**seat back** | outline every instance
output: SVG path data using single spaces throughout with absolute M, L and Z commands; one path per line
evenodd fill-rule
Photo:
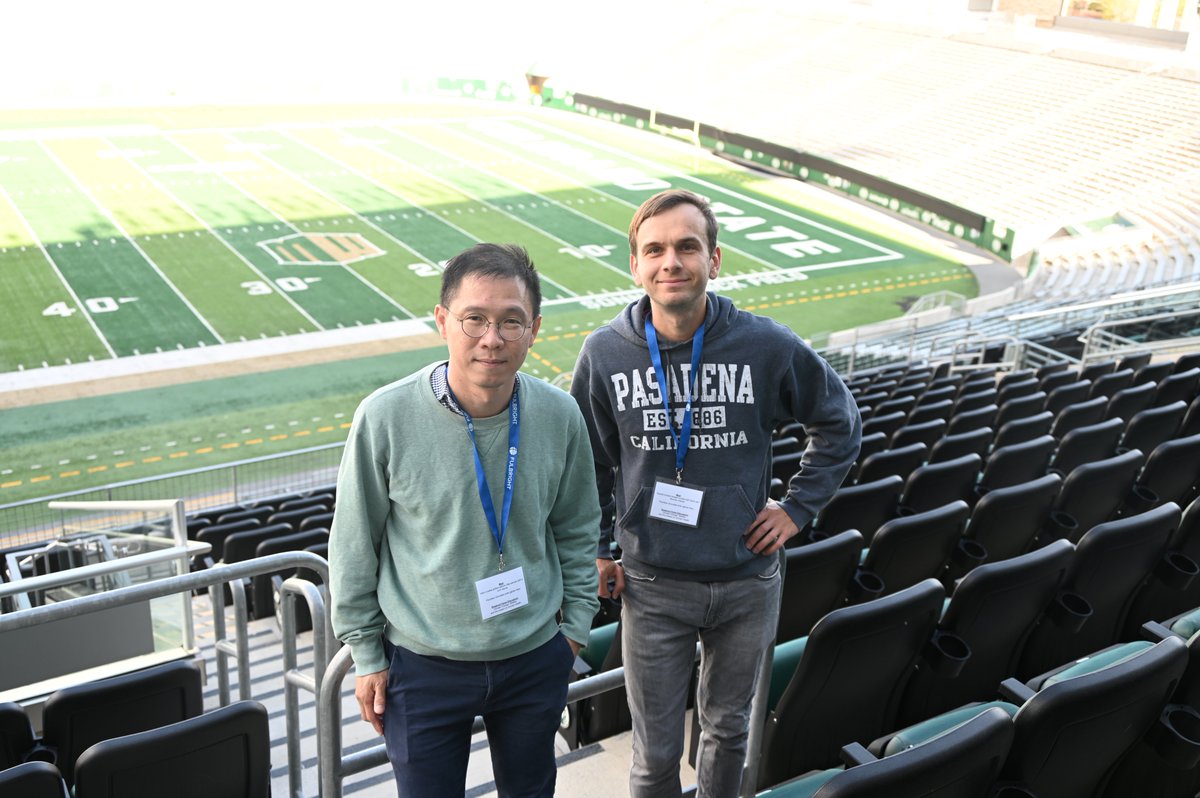
M 1094 381 L 1101 377 L 1114 372 L 1117 368 L 1117 364 L 1115 360 L 1107 360 L 1089 363 L 1079 369 L 1079 379 L 1084 379 Z M 1130 377 L 1132 377 L 1133 369 L 1129 368 Z
M 318 503 L 275 512 L 266 519 L 265 525 L 288 524 L 295 530 L 304 519 L 310 516 L 329 511 L 328 505 Z
M 1062 479 L 1054 474 L 1047 474 L 1037 479 L 1021 484 L 990 491 L 979 500 L 973 509 L 965 534 L 986 549 L 986 561 L 994 562 L 1013 557 L 1027 550 L 1039 531 L 1045 524 L 1062 484 Z
M 1104 413 L 1108 400 L 1104 397 L 1098 397 L 1085 401 L 1066 406 L 1057 414 L 1049 432 L 1060 440 L 1070 431 L 1079 427 L 1097 423 L 1104 420 Z
M 829 538 L 786 550 L 786 565 L 776 640 L 782 642 L 808 635 L 815 623 L 827 613 L 841 604 L 852 576 L 857 568 L 863 547 L 863 536 L 852 528 Z
M 907 413 L 902 411 L 897 411 L 881 415 L 876 414 L 863 422 L 862 431 L 864 435 L 882 431 L 890 439 L 891 435 L 905 423 Z
M 947 461 L 927 464 L 917 469 L 909 476 L 899 503 L 906 511 L 921 512 L 940 507 L 955 501 L 966 501 L 973 498 L 973 491 L 983 461 L 978 454 L 970 454 Z
M 1120 448 L 1127 450 L 1134 449 L 1151 452 L 1159 445 L 1171 439 L 1177 434 L 1187 408 L 1184 402 L 1178 401 L 1165 406 L 1149 408 L 1138 413 L 1129 420 L 1120 443 Z
M 999 409 L 996 405 L 992 404 L 973 410 L 958 412 L 952 416 L 947 431 L 947 435 L 953 435 L 986 427 L 993 427 Z
M 1127 354 L 1121 357 L 1116 366 L 1116 370 L 1132 369 L 1136 372 L 1150 364 L 1152 353 L 1149 351 L 1141 351 Z
M 1136 368 L 1133 381 L 1137 385 L 1145 383 L 1154 383 L 1157 391 L 1157 384 L 1168 376 L 1172 374 L 1174 367 L 1174 362 L 1165 360 L 1155 363 L 1148 363 Z
M 993 430 L 989 427 L 983 427 L 953 435 L 947 434 L 930 448 L 929 463 L 939 463 L 958 458 L 970 454 L 977 454 L 981 459 L 986 455 L 993 438 Z
M 69 798 L 68 788 L 56 767 L 50 763 L 39 761 L 15 765 L 0 771 L 0 796 L 7 798 Z
M 917 442 L 901 448 L 895 448 L 876 453 L 865 459 L 862 463 L 858 476 L 859 482 L 871 482 L 893 474 L 905 478 L 924 463 L 929 452 L 926 444 Z
M 224 524 L 249 519 L 258 521 L 260 525 L 265 522 L 267 518 L 275 512 L 274 506 L 269 505 L 264 505 L 260 506 L 243 508 L 222 514 L 216 519 L 218 524 Z
M 896 431 L 891 440 L 892 449 L 904 447 L 914 443 L 920 443 L 930 447 L 943 436 L 948 425 L 946 421 L 941 419 L 931 419 L 931 420 L 915 424 L 907 424 Z
M 290 524 L 276 524 L 255 529 L 235 533 L 226 538 L 222 560 L 229 564 L 245 561 L 253 558 L 259 544 L 274 537 L 281 537 L 296 532 Z
M 270 738 L 267 713 L 263 705 L 250 701 L 242 701 L 167 726 L 98 743 L 79 757 L 75 798 L 159 798 L 179 793 L 182 785 L 187 785 L 187 795 L 227 798 L 270 798 Z
M 1055 415 L 1070 405 L 1085 401 L 1089 398 L 1091 387 L 1090 382 L 1080 380 L 1059 385 L 1048 392 L 1043 409 Z
M 994 387 L 988 387 L 983 389 L 960 394 L 956 400 L 954 414 L 956 415 L 989 406 L 997 403 L 998 393 Z
M 1190 436 L 1200 434 L 1200 395 L 1197 398 L 1193 399 L 1189 405 L 1183 421 L 1180 432 L 1180 436 Z
M 1116 392 L 1109 400 L 1105 410 L 1105 419 L 1119 417 L 1130 420 L 1136 414 L 1149 407 L 1153 400 L 1156 389 L 1156 385 L 1152 383 L 1144 383 L 1139 385 L 1133 385 Z
M 1040 389 L 1049 395 L 1058 387 L 1080 381 L 1076 372 L 1067 368 L 1062 363 L 1062 367 L 1056 368 L 1051 371 L 1044 371 L 1045 367 L 1039 370 L 1038 380 Z
M 0 770 L 12 767 L 23 762 L 25 754 L 35 745 L 34 733 L 28 718 L 20 705 L 14 702 L 1 702 L 0 707 Z
M 1069 535 L 1070 539 L 1077 540 L 1095 525 L 1112 518 L 1128 496 L 1144 459 L 1140 450 L 1133 450 L 1123 454 L 1078 466 L 1065 478 L 1054 511 L 1069 515 L 1076 524 L 1074 532 Z
M 944 596 L 943 587 L 931 578 L 900 592 L 859 605 L 834 610 L 823 617 L 812 629 L 797 667 L 768 719 L 759 774 L 759 786 L 773 785 L 814 768 L 836 766 L 840 747 L 855 741 L 871 740 L 893 727 L 900 698 L 920 652 L 934 629 Z
M 1182 675 L 1188 661 L 1184 641 L 1173 636 L 1122 661 L 1093 672 L 1051 684 L 1030 698 L 1014 716 L 1015 738 L 1000 778 L 1016 780 L 1035 795 L 1069 798 L 1089 798 L 1103 793 L 1103 786 L 1123 756 L 1156 721 Z
M 1190 402 L 1197 394 L 1197 388 L 1200 384 L 1200 368 L 1193 367 L 1184 371 L 1175 373 L 1165 378 L 1160 381 L 1154 399 L 1154 406 L 1160 406 L 1170 404 L 1176 401 Z
M 1039 392 L 1040 388 L 1037 380 L 1031 373 L 1023 378 L 1012 380 L 1002 379 L 998 388 L 996 403 L 1002 406 L 1007 402 L 1016 398 L 1028 396 Z
M 894 515 L 898 499 L 904 486 L 904 481 L 900 476 L 892 475 L 875 481 L 840 488 L 820 512 L 814 523 L 814 530 L 827 537 L 852 529 L 859 531 L 865 539 L 869 540 L 880 526 Z
M 998 449 L 1003 447 L 1028 441 L 1047 434 L 1053 421 L 1053 415 L 1049 412 L 1043 412 L 1024 418 L 1012 420 L 999 429 L 993 442 L 993 446 Z
M 963 577 L 956 587 L 938 625 L 938 631 L 952 633 L 968 644 L 970 655 L 959 673 L 944 677 L 931 668 L 919 668 L 906 690 L 898 725 L 908 725 L 970 702 L 990 700 L 1000 682 L 1016 673 L 1022 650 L 1031 631 L 1054 599 L 1067 573 L 1075 546 L 1064 540 L 1059 540 L 1037 550 L 1001 561 L 980 565 Z
M 1115 418 L 1094 424 L 1079 426 L 1062 436 L 1059 447 L 1054 456 L 1051 466 L 1055 471 L 1065 476 L 1069 474 L 1077 467 L 1085 463 L 1106 459 L 1114 454 L 1125 425 L 1123 419 Z
M 955 405 L 952 400 L 943 396 L 939 399 L 932 399 L 928 402 L 920 402 L 910 411 L 907 421 L 910 425 L 938 419 L 945 420 L 951 416 Z
M 1144 513 L 1097 525 L 1080 539 L 1063 588 L 1084 598 L 1090 607 L 1091 614 L 1078 630 L 1072 632 L 1058 627 L 1055 623 L 1044 621 L 1033 632 L 1022 658 L 1018 675 L 1026 679 L 1116 642 L 1125 624 L 1126 616 L 1139 589 L 1151 577 L 1167 549 L 1168 543 L 1179 524 L 1181 513 L 1177 504 L 1165 504 Z
M 298 531 L 303 532 L 312 529 L 324 528 L 326 529 L 330 528 L 335 513 L 331 511 L 310 516 L 301 521 L 299 525 Z
M 943 385 L 935 387 L 931 385 L 923 392 L 918 397 L 915 409 L 948 399 L 952 400 L 957 392 L 956 387 L 951 385 Z
M 814 793 L 813 798 L 953 798 L 973 798 L 988 794 L 1010 750 L 1015 728 L 1009 715 L 1001 708 L 993 707 L 923 744 L 875 761 L 853 767 L 837 774 Z
M 928 511 L 895 519 L 884 524 L 876 533 L 862 562 L 862 570 L 872 572 L 882 580 L 885 595 L 915 584 L 926 578 L 939 578 L 959 539 L 970 511 L 966 501 L 957 501 Z
M 994 423 L 997 428 L 1001 428 L 1005 424 L 1015 419 L 1024 418 L 1034 415 L 1042 411 L 1046 398 L 1046 394 L 1039 391 L 1031 394 L 1010 399 L 1001 405 Z
M 1032 440 L 995 449 L 988 458 L 979 481 L 981 492 L 1025 483 L 1045 475 L 1052 455 L 1057 445 L 1057 440 L 1048 434 Z
M 68 785 L 74 783 L 76 760 L 91 746 L 103 740 L 152 729 L 199 715 L 203 710 L 200 668 L 194 660 L 180 660 L 129 674 L 60 689 L 50 696 L 43 707 L 43 744 L 57 751 L 57 765 Z
M 309 546 L 329 541 L 327 530 L 316 529 L 272 538 L 260 542 L 255 551 L 255 557 L 262 557 L 281 552 L 305 550 Z M 275 611 L 275 578 L 290 575 L 282 571 L 256 575 L 251 578 L 251 598 L 252 618 L 256 619 L 268 617 Z
M 211 548 L 211 556 L 214 561 L 221 561 L 224 551 L 224 544 L 228 537 L 236 533 L 261 528 L 262 524 L 256 519 L 250 518 L 225 524 L 215 524 L 199 529 L 195 536 L 198 541 L 210 544 Z

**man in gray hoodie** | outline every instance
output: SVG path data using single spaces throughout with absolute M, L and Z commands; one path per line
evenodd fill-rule
M 679 763 L 683 752 L 685 710 L 696 640 L 703 648 L 697 700 L 701 735 L 697 764 L 699 797 L 728 798 L 738 795 L 746 751 L 750 706 L 764 653 L 775 637 L 781 589 L 781 550 L 819 511 L 843 480 L 859 450 L 862 423 L 850 393 L 833 369 L 791 330 L 769 318 L 738 310 L 729 299 L 705 291 L 721 266 L 717 221 L 706 199 L 686 191 L 670 189 L 649 199 L 637 210 L 629 229 L 631 273 L 647 294 L 587 337 L 570 388 L 589 426 L 603 515 L 597 558 L 602 596 L 623 598 L 623 656 L 634 731 L 630 791 L 633 798 L 680 795 Z M 771 434 L 777 426 L 795 419 L 803 423 L 809 440 L 801 465 L 781 502 L 769 500 Z M 613 560 L 613 540 L 623 554 L 620 563 Z

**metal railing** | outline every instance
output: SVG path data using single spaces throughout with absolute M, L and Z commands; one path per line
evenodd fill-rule
M 343 756 L 342 743 L 341 686 L 352 665 L 350 647 L 343 647 L 333 657 L 324 672 L 317 703 L 318 761 L 320 798 L 342 798 L 345 778 L 388 763 L 386 748 L 383 743 Z M 751 798 L 756 794 L 757 778 L 772 664 L 772 650 L 768 647 L 762 665 L 752 705 L 746 758 L 739 798 Z M 567 705 L 625 686 L 624 667 L 618 667 L 568 684 Z M 483 720 L 477 716 L 471 730 L 473 734 L 484 730 Z M 696 659 L 700 654 L 700 646 L 697 642 Z M 693 793 L 693 788 L 683 791 L 685 795 Z
M 328 582 L 328 565 L 323 558 L 308 552 L 285 552 L 230 565 L 221 565 L 210 569 L 0 615 L 0 634 L 123 606 L 207 588 L 213 601 L 214 635 L 227 652 L 236 654 L 241 675 L 238 684 L 240 697 L 250 699 L 248 623 L 244 592 L 238 602 L 240 579 L 303 567 L 314 571 L 324 582 Z M 285 580 L 282 586 L 285 631 L 283 636 L 286 715 L 287 720 L 289 784 L 291 798 L 303 798 L 300 782 L 301 770 L 298 689 L 306 689 L 321 695 L 331 639 L 324 598 L 317 585 L 293 577 Z M 297 636 L 295 632 L 295 602 L 300 596 L 306 601 L 313 621 L 313 671 L 311 677 L 297 671 Z M 234 589 L 236 642 L 231 643 L 225 639 L 223 585 L 228 581 Z M 227 662 L 218 655 L 218 696 L 222 707 L 230 703 Z
M 189 513 L 213 507 L 240 504 L 284 493 L 325 487 L 335 482 L 344 443 L 338 442 L 306 449 L 112 484 L 97 488 L 69 492 L 0 506 L 0 548 L 36 543 L 59 537 L 79 516 L 62 506 L 58 510 L 47 503 L 56 501 L 123 501 L 157 499 L 163 496 L 175 496 L 184 500 Z

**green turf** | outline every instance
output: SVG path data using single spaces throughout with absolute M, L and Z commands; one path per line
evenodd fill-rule
M 586 334 L 613 316 L 633 286 L 628 271 L 627 224 L 638 203 L 665 186 L 687 187 L 713 199 L 722 227 L 723 268 L 721 289 L 744 308 L 773 316 L 809 337 L 899 315 L 923 294 L 944 289 L 972 297 L 978 289 L 968 270 L 931 253 L 918 236 L 886 229 L 864 213 L 654 135 L 567 114 L 472 104 L 288 107 L 0 113 L 0 130 L 29 131 L 0 143 L 0 380 L 4 371 L 120 355 L 427 316 L 437 300 L 439 264 L 476 241 L 516 241 L 528 247 L 543 277 L 546 303 L 542 331 L 524 369 L 549 380 L 569 375 Z M 0 412 L 0 503 L 342 440 L 355 405 L 368 391 L 445 354 L 436 349 Z M 376 256 L 346 261 L 361 246 L 378 249 Z M 311 255 L 344 262 L 295 262 Z M 53 125 L 66 135 L 43 136 L 40 130 Z M 123 129 L 89 130 L 88 125 L 128 125 Z

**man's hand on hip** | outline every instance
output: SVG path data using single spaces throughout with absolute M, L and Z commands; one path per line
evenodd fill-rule
M 768 500 L 767 504 L 758 514 L 744 534 L 748 548 L 759 555 L 771 555 L 783 548 L 787 540 L 798 534 L 799 529 L 779 503 L 773 500 Z

